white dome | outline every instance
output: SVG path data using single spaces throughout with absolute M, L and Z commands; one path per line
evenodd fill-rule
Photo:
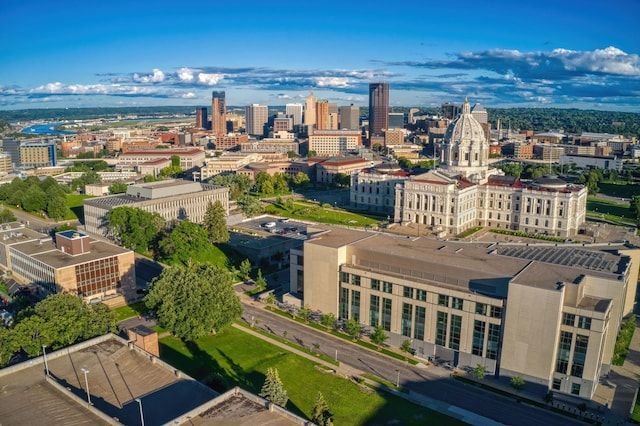
M 462 108 L 462 112 L 448 127 L 444 139 L 445 143 L 464 145 L 478 144 L 482 144 L 486 142 L 486 138 L 482 126 L 471 113 L 469 103 L 466 98 Z

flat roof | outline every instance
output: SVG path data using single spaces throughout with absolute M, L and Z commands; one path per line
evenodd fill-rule
M 73 255 L 63 252 L 57 249 L 51 240 L 41 242 L 40 240 L 33 240 L 18 244 L 12 246 L 12 249 L 25 254 L 55 268 L 62 268 L 80 264 L 117 255 L 131 252 L 131 250 L 127 249 L 102 241 L 90 239 L 90 251 L 81 254 Z

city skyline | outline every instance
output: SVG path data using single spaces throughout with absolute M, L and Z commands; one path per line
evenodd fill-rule
M 209 3 L 185 6 L 162 0 L 145 5 L 116 1 L 103 5 L 35 0 L 23 5 L 13 2 L 0 5 L 3 22 L 0 32 L 3 47 L 0 57 L 0 109 L 114 106 L 211 105 L 211 91 L 225 91 L 228 105 L 303 103 L 312 88 L 316 98 L 344 105 L 368 105 L 368 84 L 376 82 L 390 83 L 389 106 L 434 107 L 446 102 L 461 103 L 465 96 L 488 107 L 555 107 L 640 112 L 640 39 L 631 35 L 640 22 L 640 2 L 612 2 L 605 8 L 578 1 L 554 2 L 544 0 L 533 5 L 499 1 L 488 4 L 463 0 L 453 3 L 408 2 L 376 8 L 362 2 L 330 3 L 323 7 L 271 4 L 248 1 L 240 5 Z

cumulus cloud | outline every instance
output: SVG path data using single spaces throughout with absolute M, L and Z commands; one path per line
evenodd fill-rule
M 182 68 L 176 73 L 180 81 L 188 82 L 192 82 L 194 79 L 194 70 L 184 67 L 186 68 Z
M 155 69 L 149 74 L 145 75 L 141 75 L 135 72 L 132 77 L 134 81 L 142 83 L 159 83 L 165 81 L 165 73 L 159 69 Z
M 219 82 L 223 80 L 224 76 L 223 74 L 215 74 L 203 73 L 199 73 L 198 76 L 198 81 L 202 84 L 209 86 L 213 86 L 218 84 Z

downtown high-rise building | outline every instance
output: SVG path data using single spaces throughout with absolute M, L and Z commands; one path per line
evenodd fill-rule
M 268 106 L 256 104 L 246 106 L 245 113 L 246 130 L 247 134 L 257 136 L 264 136 L 264 127 L 268 120 Z
M 360 126 L 359 125 L 359 121 L 360 111 L 359 106 L 352 104 L 348 106 L 340 106 L 340 129 L 358 130 Z
M 327 130 L 330 128 L 329 123 L 329 104 L 327 100 L 321 100 L 316 103 L 316 128 L 319 130 Z
M 388 128 L 389 98 L 389 83 L 371 83 L 369 86 L 369 132 L 370 136 L 376 134 L 382 134 L 384 130 Z
M 285 109 L 286 108 L 285 112 L 287 116 L 293 117 L 293 126 L 302 124 L 302 117 L 303 109 L 302 104 L 298 103 L 291 103 L 286 105 Z
M 199 129 L 207 129 L 208 127 L 208 120 L 207 109 L 206 107 L 196 108 L 196 118 L 195 127 Z
M 226 99 L 224 91 L 213 91 L 212 94 L 211 125 L 211 129 L 213 134 L 217 136 L 225 135 L 227 133 L 226 116 Z
M 310 126 L 316 125 L 316 108 L 317 98 L 313 94 L 313 90 L 310 90 L 309 96 L 307 96 L 305 105 L 304 116 L 304 124 Z

